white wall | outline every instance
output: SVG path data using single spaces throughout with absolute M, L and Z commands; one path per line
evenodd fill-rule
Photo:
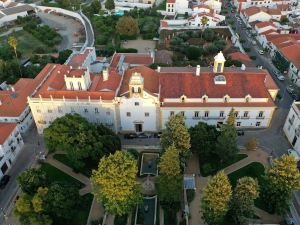
M 27 16 L 28 15 L 27 12 L 23 12 L 19 13 L 11 15 L 5 15 L 4 17 L 0 18 L 0 27 L 5 25 L 13 21 L 17 20 L 17 18 L 18 16 L 23 17 Z
M 6 140 L 1 146 L 0 144 L 0 159 L 2 155 L 3 157 L 0 161 L 0 180 L 3 175 L 4 175 L 2 171 L 1 172 L 1 167 L 6 163 L 8 170 L 5 172 L 7 173 L 11 167 L 14 161 L 22 148 L 24 144 L 23 140 L 20 134 L 18 127 L 16 127 L 9 136 Z

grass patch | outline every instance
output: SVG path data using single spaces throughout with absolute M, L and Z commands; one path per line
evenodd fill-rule
M 228 175 L 229 180 L 233 187 L 233 189 L 236 185 L 238 180 L 239 179 L 246 176 L 249 177 L 253 177 L 251 178 L 257 179 L 259 186 L 261 187 L 263 186 L 265 181 L 264 181 L 263 177 L 265 173 L 265 168 L 262 163 L 257 162 L 253 162 Z M 268 213 L 272 213 L 267 208 L 264 201 L 263 200 L 260 194 L 260 196 L 259 198 L 255 200 L 255 206 L 259 208 L 268 212 Z
M 114 220 L 114 225 L 123 225 L 127 224 L 128 214 L 127 214 L 120 216 L 116 216 Z
M 200 171 L 201 175 L 205 177 L 210 175 L 214 175 L 216 172 L 225 168 L 243 159 L 247 158 L 247 154 L 237 154 L 227 162 L 219 164 L 213 163 L 209 163 L 210 167 L 209 169 L 205 168 L 208 163 L 204 163 L 200 162 Z
M 34 36 L 27 32 L 23 30 L 16 32 L 15 34 L 18 43 L 17 48 L 18 51 L 21 52 L 21 57 L 24 58 L 28 58 L 32 56 L 32 55 L 40 50 L 41 50 L 45 53 L 54 52 L 54 49 L 47 46 L 43 43 L 34 37 Z M 2 37 L 0 43 L 3 44 L 7 43 L 8 36 L 4 37 Z
M 80 188 L 84 186 L 81 182 L 72 177 L 65 173 L 53 166 L 47 163 L 43 163 L 41 166 L 41 170 L 43 170 L 48 176 L 50 182 L 63 182 L 68 183 L 75 186 Z
M 73 209 L 77 212 L 76 213 L 70 222 L 70 224 L 75 225 L 86 225 L 88 217 L 92 203 L 93 199 L 93 195 L 91 194 L 87 194 L 83 196 L 81 196 L 78 200 L 78 205 L 76 209 Z
M 92 170 L 97 168 L 98 164 L 88 159 L 84 161 L 84 165 L 85 165 L 82 169 L 78 169 L 80 170 L 74 168 L 73 164 L 69 159 L 66 154 L 55 154 L 53 157 L 53 158 L 69 167 L 73 169 L 73 171 L 77 173 L 81 173 L 89 177 L 91 176 Z

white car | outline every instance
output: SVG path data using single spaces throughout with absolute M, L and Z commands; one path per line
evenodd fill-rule
M 300 159 L 300 156 L 298 152 L 296 150 L 292 149 L 288 149 L 287 154 L 290 156 L 292 156 L 296 159 L 297 163 Z
M 279 74 L 280 75 L 276 75 L 277 79 L 280 81 L 284 81 L 285 79 L 285 77 L 284 76 Z
M 263 55 L 264 53 L 264 51 L 262 50 L 260 50 L 258 51 L 260 55 Z

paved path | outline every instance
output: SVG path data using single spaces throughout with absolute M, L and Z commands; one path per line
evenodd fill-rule
M 24 27 L 13 27 L 15 28 L 10 28 L 9 30 L 5 32 L 0 34 L 0 37 L 7 36 L 14 32 L 16 32 L 24 29 L 22 28 Z

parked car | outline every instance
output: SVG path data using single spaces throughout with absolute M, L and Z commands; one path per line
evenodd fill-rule
M 292 97 L 295 101 L 300 101 L 300 95 L 295 93 L 294 94 L 293 92 Z
M 290 85 L 286 87 L 287 92 L 291 94 L 293 94 L 295 91 L 292 85 Z
M 237 130 L 237 135 L 240 136 L 244 136 L 244 131 L 242 130 Z
M 4 189 L 8 182 L 9 182 L 10 178 L 10 176 L 9 175 L 5 175 L 1 178 L 0 183 L 0 189 Z
M 149 138 L 149 135 L 148 135 L 144 133 L 141 133 L 136 136 L 139 138 Z
M 296 159 L 297 163 L 300 159 L 300 156 L 298 152 L 296 150 L 292 149 L 288 149 L 287 152 L 287 154 L 290 156 L 292 156 Z
M 262 50 L 260 50 L 258 51 L 260 55 L 264 55 L 264 51 Z
M 124 138 L 127 139 L 133 139 L 138 137 L 139 136 L 135 133 L 126 133 L 128 134 L 124 134 Z
M 286 78 L 282 75 L 276 75 L 276 76 L 279 81 L 284 81 L 285 79 Z
M 260 65 L 255 66 L 259 69 L 263 69 L 263 67 L 264 66 Z

